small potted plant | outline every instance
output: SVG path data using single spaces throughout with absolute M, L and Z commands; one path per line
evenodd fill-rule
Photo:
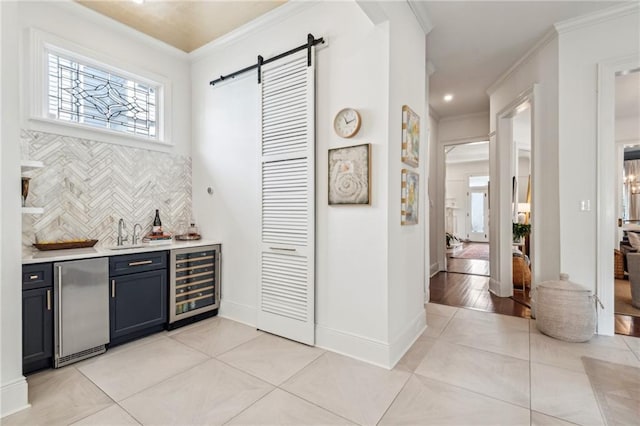
M 524 238 L 525 237 L 530 234 L 531 230 L 531 224 L 512 223 L 512 227 L 513 241 L 515 243 L 522 243 Z
M 453 233 L 446 232 L 446 245 L 448 249 L 454 248 L 454 247 L 459 245 L 460 241 L 458 237 L 452 234 Z

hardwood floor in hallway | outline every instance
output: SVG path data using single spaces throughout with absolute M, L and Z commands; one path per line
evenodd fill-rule
M 469 308 L 481 311 L 490 312 L 525 318 L 531 318 L 531 311 L 525 304 L 530 301 L 528 289 L 523 299 L 522 291 L 514 290 L 514 298 L 500 298 L 489 292 L 489 277 L 486 276 L 447 272 L 439 272 L 430 279 L 430 302 L 443 305 Z M 615 314 L 615 334 L 640 337 L 640 317 Z M 470 261 L 467 259 L 456 259 L 463 261 Z
M 445 272 L 440 272 L 430 279 L 430 301 L 433 303 L 459 307 L 465 307 L 487 312 L 491 312 L 525 318 L 531 318 L 531 312 L 529 308 L 523 304 L 519 303 L 511 298 L 506 298 L 498 297 L 489 292 L 489 277 L 485 276 Z
M 473 275 L 490 276 L 490 266 L 489 261 L 478 259 L 464 259 L 447 257 L 447 266 L 448 272 L 452 273 L 469 274 Z

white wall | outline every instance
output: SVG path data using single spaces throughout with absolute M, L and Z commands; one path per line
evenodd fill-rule
M 164 150 L 183 155 L 190 155 L 191 124 L 189 64 L 187 55 L 102 16 L 74 2 L 1 2 L 2 18 L 2 45 L 0 50 L 2 57 L 2 141 L 1 145 L 2 177 L 0 191 L 2 210 L 2 270 L 0 286 L 2 299 L 0 308 L 2 329 L 1 354 L 2 416 L 26 405 L 26 383 L 22 375 L 22 358 L 21 329 L 15 325 L 21 323 L 21 291 L 20 226 L 21 220 L 19 183 L 20 177 L 20 125 L 36 128 L 35 124 L 26 120 L 20 113 L 28 107 L 20 87 L 29 83 L 23 60 L 27 60 L 29 53 L 25 48 L 27 28 L 35 27 L 89 49 L 104 58 L 112 58 L 122 64 L 127 64 L 165 77 L 171 82 L 173 110 L 171 117 L 173 148 Z M 65 130 L 55 130 L 61 134 L 65 135 Z M 122 144 L 132 144 L 123 139 Z
M 590 289 L 595 291 L 596 277 L 596 253 L 597 147 L 597 64 L 602 61 L 634 54 L 640 52 L 640 12 L 638 6 L 632 11 L 612 16 L 608 19 L 597 21 L 587 26 L 580 25 L 561 30 L 559 38 L 559 111 L 560 119 L 559 134 L 561 143 L 559 147 L 559 179 L 561 268 L 575 281 Z M 580 211 L 581 200 L 591 200 L 591 211 Z
M 388 142 L 389 32 L 388 23 L 374 26 L 356 4 L 351 2 L 329 2 L 308 5 L 292 17 L 284 17 L 278 24 L 252 31 L 237 40 L 217 46 L 208 46 L 199 56 L 192 69 L 194 126 L 193 157 L 195 214 L 202 225 L 202 234 L 223 240 L 224 261 L 221 315 L 255 325 L 259 277 L 259 168 L 258 86 L 255 72 L 250 73 L 242 80 L 210 88 L 207 81 L 253 63 L 259 54 L 267 58 L 305 42 L 307 33 L 329 39 L 329 46 L 318 49 L 316 56 L 316 192 L 316 344 L 382 365 L 388 365 L 387 223 L 388 183 L 389 177 L 387 161 Z M 327 201 L 327 149 L 355 144 L 372 143 L 372 206 L 354 207 L 329 207 Z M 347 106 L 359 109 L 363 123 L 359 134 L 349 140 L 338 138 L 331 128 L 335 112 Z M 212 197 L 198 197 L 210 185 L 215 189 Z
M 441 143 L 456 141 L 465 141 L 470 139 L 487 140 L 490 129 L 489 122 L 489 111 L 441 118 L 439 122 L 439 131 L 438 138 Z
M 629 116 L 616 119 L 615 126 L 616 141 L 622 143 L 629 143 L 636 144 L 640 143 L 640 117 L 635 117 Z
M 195 53 L 192 71 L 193 123 L 193 174 L 194 212 L 204 235 L 224 241 L 221 315 L 250 324 L 256 324 L 259 271 L 260 226 L 258 89 L 256 72 L 212 88 L 207 83 L 214 78 L 254 63 L 258 54 L 268 58 L 305 42 L 307 33 L 328 39 L 328 46 L 318 48 L 316 57 L 316 345 L 387 367 L 393 363 L 398 352 L 403 352 L 407 339 L 413 341 L 424 315 L 418 315 L 422 307 L 424 276 L 424 215 L 420 226 L 399 230 L 401 106 L 408 103 L 424 119 L 422 131 L 426 132 L 424 61 L 419 54 L 409 59 L 416 63 L 415 84 L 389 82 L 400 75 L 400 66 L 390 64 L 390 57 L 405 60 L 406 47 L 391 55 L 392 45 L 408 43 L 419 50 L 425 34 L 418 38 L 417 25 L 406 4 L 388 4 L 383 8 L 389 19 L 375 26 L 355 2 L 321 2 L 297 7 L 294 14 L 283 14 L 275 25 L 249 29 L 236 38 L 212 44 Z M 371 206 L 327 206 L 327 151 L 331 148 L 372 143 Z M 357 108 L 362 116 L 363 127 L 353 139 L 345 140 L 334 134 L 332 124 L 335 112 L 347 106 Z M 400 257 L 390 256 L 390 249 L 406 243 L 408 265 L 406 272 L 399 271 Z M 208 185 L 214 188 L 213 196 L 203 196 Z M 391 229 L 403 234 L 392 242 Z M 396 307 L 406 302 L 403 312 Z
M 20 245 L 21 201 L 19 187 L 20 175 L 19 114 L 16 106 L 19 100 L 18 83 L 19 70 L 17 66 L 19 55 L 17 37 L 16 13 L 17 3 L 0 2 L 0 41 L 2 42 L 0 51 L 2 67 L 0 85 L 2 95 L 0 99 L 1 122 L 0 155 L 0 198 L 1 202 L 0 243 L 1 266 L 0 281 L 0 387 L 0 417 L 23 408 L 27 405 L 27 384 L 22 374 L 22 337 L 20 324 L 22 316 L 21 310 L 22 302 Z
M 390 64 L 388 151 L 389 183 L 387 206 L 388 210 L 388 247 L 389 341 L 391 346 L 390 365 L 394 365 L 402 356 L 425 326 L 424 302 L 425 296 L 425 284 L 429 281 L 425 261 L 428 257 L 426 242 L 428 235 L 426 208 L 428 173 L 427 147 L 428 109 L 426 80 L 425 35 L 407 4 L 403 3 L 382 3 L 391 25 Z M 419 219 L 416 225 L 401 226 L 401 215 L 399 202 L 401 198 L 401 169 L 413 169 L 401 162 L 402 105 L 408 105 L 420 118 L 420 131 L 421 137 L 419 166 L 413 170 L 420 174 L 419 208 Z
M 498 115 L 523 93 L 533 88 L 534 84 L 539 84 L 532 115 L 533 119 L 534 133 L 532 144 L 532 209 L 532 268 L 536 282 L 549 279 L 557 279 L 560 271 L 560 262 L 558 168 L 558 147 L 559 143 L 558 122 L 558 38 L 552 35 L 542 43 L 489 89 L 490 101 L 490 131 L 495 132 Z M 506 179 L 500 179 L 496 173 L 491 176 L 492 188 L 492 216 L 493 232 L 511 235 L 511 214 L 501 217 L 496 211 L 497 196 L 500 184 L 511 186 L 510 172 L 505 175 Z M 510 152 L 513 144 L 504 138 L 505 146 L 497 147 L 501 139 L 491 142 L 491 158 L 495 160 L 498 155 L 498 149 Z M 497 269 L 500 267 L 498 250 L 491 250 L 492 277 L 498 277 Z M 510 196 L 500 202 L 510 205 Z M 499 241 L 497 234 L 492 234 L 492 240 Z M 539 116 L 534 115 L 536 111 L 540 111 Z

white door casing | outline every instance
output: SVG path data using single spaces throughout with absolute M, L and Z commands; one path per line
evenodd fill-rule
M 297 53 L 263 66 L 261 70 L 261 192 L 262 196 L 261 213 L 261 277 L 258 299 L 258 328 L 262 330 L 310 345 L 315 344 L 315 267 L 315 99 L 315 71 L 314 48 L 311 48 L 311 64 L 307 65 L 307 50 Z
M 615 190 L 615 177 L 613 172 L 616 168 L 615 121 L 615 81 L 616 73 L 640 68 L 640 55 L 636 54 L 598 63 L 597 133 L 597 182 L 596 215 L 597 219 L 596 246 L 596 292 L 602 304 L 596 304 L 598 315 L 598 334 L 607 335 L 613 335 L 615 329 L 614 306 L 614 259 L 611 254 L 617 243 L 617 231 Z

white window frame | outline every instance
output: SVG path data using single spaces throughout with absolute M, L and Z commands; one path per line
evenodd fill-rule
M 65 135 L 87 139 L 164 151 L 173 146 L 171 139 L 171 124 L 170 120 L 171 92 L 170 80 L 166 78 L 123 62 L 114 58 L 86 48 L 51 34 L 32 28 L 28 30 L 26 38 L 28 56 L 25 65 L 28 71 L 22 74 L 28 76 L 22 83 L 25 102 L 23 106 L 23 127 L 34 130 Z M 130 133 L 52 118 L 48 114 L 48 53 L 56 54 L 83 64 L 95 67 L 135 81 L 157 87 L 156 100 L 157 119 L 156 124 L 156 137 L 147 137 Z

